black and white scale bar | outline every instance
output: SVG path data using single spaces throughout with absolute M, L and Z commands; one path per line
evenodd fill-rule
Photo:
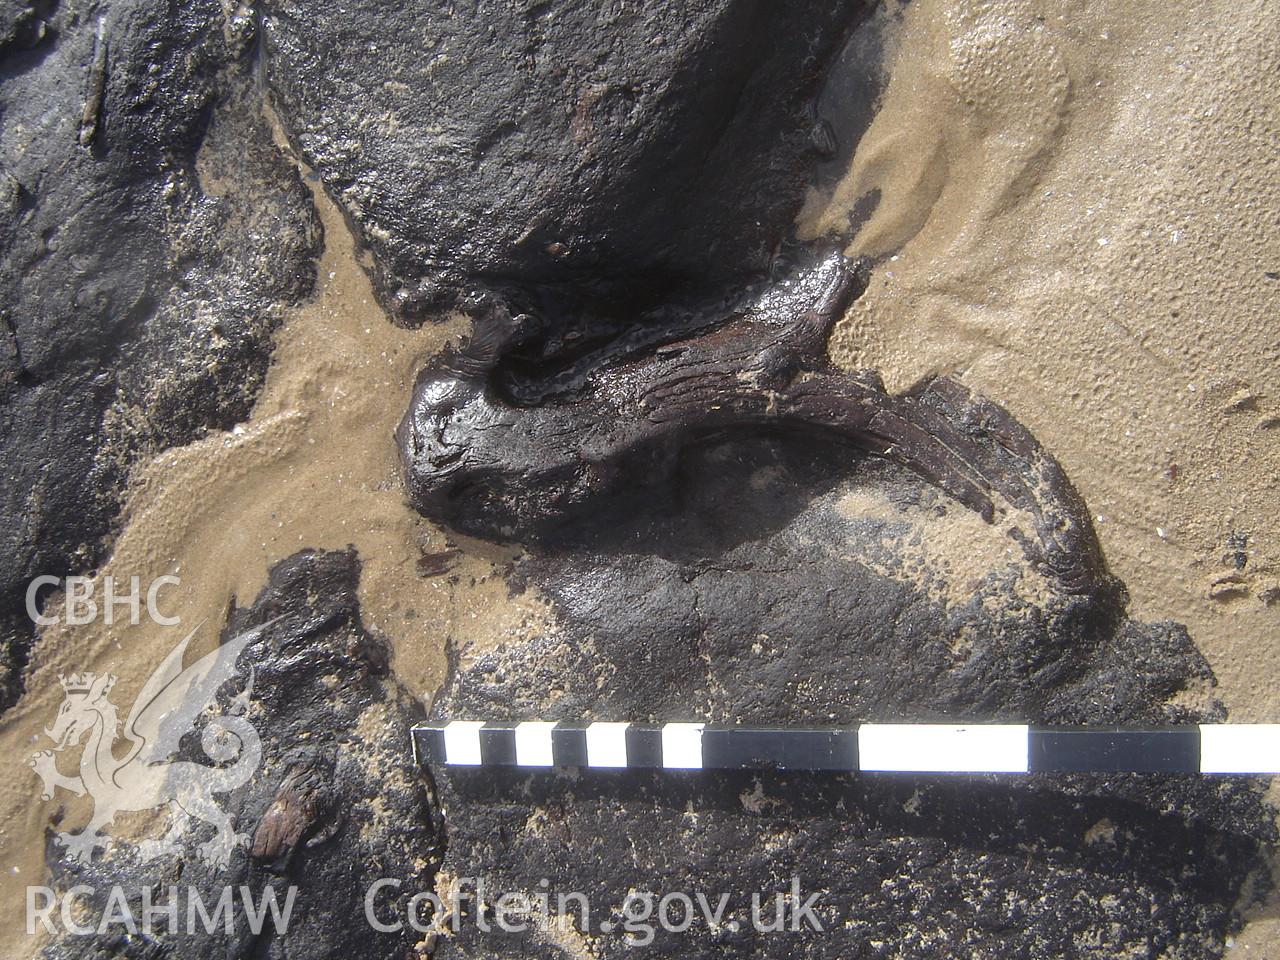
M 581 724 L 534 721 L 515 723 L 458 720 L 415 727 L 413 733 L 414 749 L 421 763 L 466 767 L 500 766 L 529 768 L 768 769 L 808 771 L 951 773 L 1103 772 L 1234 774 L 1280 774 L 1280 724 L 1220 724 L 1143 729 L 1102 727 L 1051 728 L 1017 724 L 870 724 L 837 728 L 777 728 L 721 727 L 699 723 L 669 723 L 658 726 L 613 722 Z

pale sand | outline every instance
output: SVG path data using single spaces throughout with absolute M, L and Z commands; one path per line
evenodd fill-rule
M 811 196 L 803 222 L 811 235 L 845 223 L 857 197 L 878 188 L 881 202 L 850 245 L 850 252 L 897 256 L 877 269 L 870 289 L 838 329 L 831 352 L 843 365 L 879 367 L 891 390 L 948 371 L 1009 408 L 1059 458 L 1091 507 L 1110 567 L 1128 585 L 1136 617 L 1184 622 L 1220 678 L 1219 694 L 1239 721 L 1280 721 L 1280 157 L 1280 19 L 1268 3 L 997 2 L 914 0 L 891 32 L 891 81 L 850 171 L 831 197 Z M 1273 903 L 1236 943 L 1236 956 L 1280 958 L 1280 907 Z M 1247 566 L 1237 571 L 1227 537 L 1248 534 Z
M 812 234 L 841 223 L 860 194 L 877 187 L 882 202 L 852 243 L 852 252 L 896 253 L 836 333 L 832 354 L 845 365 L 879 367 L 894 390 L 930 373 L 951 372 L 1013 410 L 1063 463 L 1090 503 L 1112 568 L 1128 584 L 1137 616 L 1185 621 L 1221 678 L 1221 694 L 1240 720 L 1279 719 L 1280 565 L 1277 529 L 1279 282 L 1264 275 L 1280 269 L 1280 22 L 1266 4 L 997 3 L 915 0 L 892 29 L 892 81 L 850 173 L 833 196 L 812 196 L 801 223 Z M 445 535 L 405 507 L 391 439 L 416 370 L 462 322 L 408 332 L 390 326 L 377 309 L 348 233 L 332 204 L 320 199 L 327 240 L 318 295 L 286 320 L 262 398 L 244 427 L 156 457 L 135 472 L 124 531 L 103 574 L 152 576 L 177 571 L 184 584 L 168 593 L 187 626 L 208 618 L 206 646 L 232 597 L 246 603 L 263 583 L 268 565 L 302 547 L 357 547 L 365 564 L 361 592 L 368 623 L 393 641 L 397 673 L 411 690 L 427 697 L 443 676 L 445 642 L 476 648 L 549 624 L 547 606 L 532 592 L 511 599 L 500 574 L 512 553 L 470 541 L 450 575 L 423 579 L 415 572 L 418 555 L 443 548 Z M 120 674 L 113 700 L 123 707 L 181 634 L 170 628 L 46 630 L 36 649 L 28 696 L 0 722 L 0 747 L 18 772 L 0 784 L 0 916 L 22 917 L 24 886 L 43 878 L 43 829 L 61 806 L 78 829 L 86 807 L 38 800 L 38 780 L 21 763 L 60 701 L 57 673 L 94 669 Z M 1280 911 L 1273 903 L 1237 940 L 1234 956 L 1280 958 Z M 30 955 L 35 947 L 12 920 L 0 929 L 4 956 Z M 1226 561 L 1232 532 L 1248 533 L 1248 564 L 1242 572 Z

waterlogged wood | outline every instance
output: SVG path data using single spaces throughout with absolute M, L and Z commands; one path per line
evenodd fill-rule
M 795 270 L 788 279 L 750 290 L 735 302 L 686 311 L 674 328 L 667 316 L 635 322 L 653 342 L 643 351 L 631 340 L 555 369 L 541 385 L 509 362 L 527 334 L 531 317 L 515 317 L 493 298 L 482 304 L 472 339 L 423 370 L 398 435 L 412 501 L 424 514 L 469 532 L 497 538 L 536 539 L 639 470 L 659 476 L 683 446 L 724 431 L 773 429 L 812 434 L 817 442 L 842 442 L 906 466 L 993 523 L 1004 523 L 1030 559 L 1073 591 L 1085 592 L 1107 583 L 1086 508 L 1057 463 L 1008 412 L 946 377 L 929 380 L 904 395 L 889 395 L 874 370 L 851 374 L 833 369 L 824 353 L 830 329 L 866 286 L 869 266 L 832 251 Z M 542 318 L 540 329 L 560 318 Z

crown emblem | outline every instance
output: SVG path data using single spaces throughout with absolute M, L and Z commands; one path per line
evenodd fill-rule
M 97 679 L 97 675 L 93 673 L 74 673 L 69 675 L 59 675 L 59 681 L 63 689 L 67 694 L 88 693 Z

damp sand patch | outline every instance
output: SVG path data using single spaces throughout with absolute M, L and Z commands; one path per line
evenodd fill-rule
M 393 326 L 379 309 L 349 231 L 335 205 L 308 176 L 326 235 L 317 291 L 311 300 L 290 312 L 281 326 L 263 389 L 248 421 L 159 455 L 133 470 L 114 548 L 95 576 L 95 595 L 102 596 L 105 577 L 125 584 L 135 575 L 145 584 L 169 574 L 182 581 L 161 591 L 159 608 L 182 624 L 56 626 L 43 629 L 33 648 L 24 697 L 0 720 L 0 749 L 13 765 L 0 790 L 0 909 L 9 917 L 24 917 L 26 885 L 45 883 L 44 834 L 56 818 L 62 830 L 78 830 L 91 812 L 91 801 L 63 793 L 41 803 L 39 778 L 25 763 L 32 751 L 51 746 L 41 731 L 53 720 L 63 695 L 58 675 L 91 671 L 119 676 L 111 698 L 124 714 L 153 670 L 192 626 L 204 624 L 187 657 L 210 650 L 232 604 L 247 604 L 264 585 L 271 565 L 304 548 L 357 550 L 362 564 L 360 599 L 365 625 L 390 640 L 397 679 L 417 696 L 428 698 L 446 674 L 445 646 L 483 646 L 545 623 L 549 613 L 533 590 L 513 598 L 501 574 L 516 555 L 511 549 L 470 541 L 456 543 L 406 505 L 393 432 L 406 407 L 414 377 L 426 360 L 467 326 L 460 315 L 413 331 Z M 39 945 L 14 922 L 0 936 L 5 956 L 29 956 Z M 149 833 L 149 817 L 120 822 L 113 836 Z M 69 774 L 74 749 L 62 760 Z

